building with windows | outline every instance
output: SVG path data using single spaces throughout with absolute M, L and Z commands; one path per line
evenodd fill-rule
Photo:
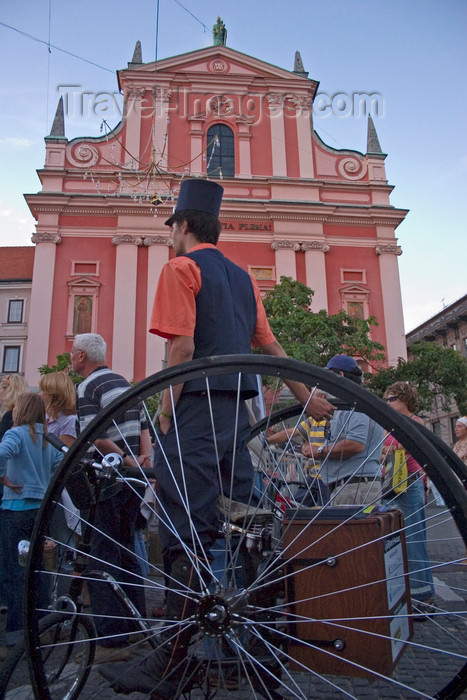
M 297 279 L 314 290 L 312 309 L 335 313 L 343 308 L 359 317 L 375 316 L 379 324 L 371 334 L 387 348 L 387 362 L 394 362 L 406 352 L 397 258 L 401 251 L 394 233 L 408 212 L 391 206 L 383 154 L 370 116 L 368 122 L 367 153 L 327 147 L 312 128 L 312 106 L 319 84 L 305 73 L 298 51 L 293 71 L 285 70 L 220 44 L 151 63 L 143 64 L 138 41 L 132 61 L 116 74 L 124 99 L 124 118 L 113 130 L 105 126 L 101 137 L 65 138 L 63 95 L 50 134 L 46 139 L 45 165 L 39 172 L 42 190 L 25 198 L 37 222 L 29 330 L 35 349 L 26 359 L 27 380 L 34 386 L 39 364 L 55 362 L 56 355 L 70 349 L 75 332 L 98 331 L 108 340 L 110 366 L 129 379 L 137 380 L 161 369 L 165 351 L 164 341 L 147 333 L 148 320 L 160 270 L 172 254 L 169 231 L 163 224 L 172 211 L 182 177 L 221 178 L 224 189 L 220 250 L 255 276 L 263 292 L 269 290 L 283 275 Z
M 413 344 L 422 341 L 436 342 L 440 345 L 454 349 L 467 358 L 467 295 L 465 295 L 448 306 L 408 333 L 406 337 L 408 354 L 410 359 L 410 349 Z M 453 445 L 456 440 L 454 428 L 460 412 L 454 403 L 448 412 L 440 406 L 428 416 L 428 422 L 433 431 L 449 445 Z
M 22 247 L 0 247 L 0 347 L 1 369 L 2 374 L 19 373 L 24 373 L 28 334 L 28 323 L 34 259 L 34 248 L 30 246 Z

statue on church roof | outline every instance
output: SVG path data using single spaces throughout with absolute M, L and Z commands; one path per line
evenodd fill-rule
M 213 32 L 213 45 L 215 46 L 226 45 L 227 34 L 227 30 L 223 22 L 218 15 L 216 24 L 213 27 L 212 34 Z

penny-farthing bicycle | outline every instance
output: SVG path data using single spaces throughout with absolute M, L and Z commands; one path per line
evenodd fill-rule
M 147 401 L 164 390 L 194 378 L 204 378 L 205 386 L 199 410 L 211 411 L 210 378 L 220 374 L 255 374 L 267 380 L 271 396 L 277 395 L 284 379 L 301 381 L 344 401 L 350 417 L 354 411 L 365 414 L 397 438 L 422 466 L 443 497 L 445 507 L 426 506 L 424 524 L 431 558 L 417 571 L 407 559 L 406 541 L 414 532 L 389 500 L 385 509 L 348 505 L 337 508 L 330 502 L 320 502 L 299 450 L 272 451 L 263 439 L 269 428 L 284 420 L 274 407 L 252 434 L 255 481 L 249 504 L 235 504 L 228 492 L 219 504 L 219 534 L 211 555 L 197 565 L 204 585 L 180 586 L 180 592 L 196 602 L 195 611 L 187 622 L 193 631 L 187 657 L 172 673 L 178 684 L 177 697 L 206 698 L 334 698 L 341 697 L 401 698 L 424 697 L 451 698 L 460 696 L 467 685 L 467 609 L 462 565 L 467 537 L 467 471 L 450 450 L 367 391 L 325 370 L 292 360 L 248 355 L 208 358 L 165 370 L 137 384 L 111 404 L 81 435 L 67 454 L 46 495 L 34 532 L 27 575 L 28 595 L 24 605 L 32 688 L 36 698 L 54 698 L 54 675 L 46 662 L 52 642 L 41 631 L 41 621 L 50 611 L 40 604 L 37 593 L 41 576 L 71 578 L 70 571 L 43 572 L 43 545 L 56 509 L 64 508 L 60 496 L 74 478 L 88 450 L 106 427 L 119 422 L 119 415 L 131 405 Z M 143 654 L 152 654 L 167 623 L 163 618 L 138 619 L 137 613 L 128 611 L 136 630 L 129 648 L 135 652 L 124 665 L 121 675 L 136 673 Z M 430 568 L 437 589 L 434 609 L 428 617 L 421 615 L 417 599 L 411 595 L 408 568 L 412 578 Z M 86 666 L 89 676 L 80 697 L 112 697 L 112 689 L 120 690 L 118 682 L 111 685 L 100 675 L 90 655 Z M 137 584 L 143 588 L 147 600 L 162 600 L 165 587 L 163 566 L 152 562 L 149 575 L 141 575 Z M 97 610 L 77 611 L 66 609 L 53 612 L 68 622 L 97 614 Z M 83 580 L 106 568 L 108 562 L 89 561 L 81 576 Z M 158 518 L 176 533 L 170 512 L 157 507 L 157 490 L 153 492 Z M 118 461 L 105 468 L 106 486 L 120 476 Z M 184 539 L 183 546 L 189 552 L 200 551 L 194 529 L 191 541 Z M 288 425 L 304 421 L 305 414 L 289 409 Z M 216 453 L 216 416 L 211 413 L 211 448 Z M 182 478 L 179 485 L 189 513 L 189 484 Z M 57 547 L 68 549 L 72 558 L 81 554 L 69 543 L 56 541 Z M 137 479 L 153 489 L 147 475 L 142 470 Z M 82 529 L 90 520 L 85 508 L 81 511 Z M 76 650 L 97 640 L 78 640 Z M 289 479 L 292 460 L 296 459 L 295 478 Z M 75 644 L 72 638 L 62 641 L 63 646 Z M 154 694 L 161 679 L 154 678 Z

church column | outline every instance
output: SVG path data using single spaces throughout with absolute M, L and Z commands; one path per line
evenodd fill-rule
M 142 238 L 125 234 L 115 236 L 111 241 L 117 248 L 116 252 L 113 329 L 112 353 L 111 366 L 114 371 L 122 375 L 129 381 L 134 378 L 135 330 L 138 246 L 142 244 Z
M 305 252 L 306 286 L 314 290 L 311 306 L 312 311 L 316 313 L 320 310 L 328 310 L 328 303 L 326 273 L 325 260 L 325 254 L 330 250 L 330 246 L 320 241 L 311 241 L 301 244 L 301 250 Z
M 283 96 L 278 94 L 271 94 L 266 98 L 268 99 L 270 116 L 271 141 L 271 145 L 273 172 L 273 176 L 287 176 L 287 166 L 285 142 L 285 130 L 284 117 Z
M 129 88 L 126 95 L 125 132 L 125 148 L 128 153 L 124 153 L 124 161 L 128 167 L 132 158 L 135 160 L 135 168 L 137 164 L 136 161 L 140 156 L 141 121 L 142 117 L 142 99 L 146 90 L 135 88 Z
M 157 284 L 159 279 L 162 268 L 169 259 L 169 249 L 171 244 L 171 240 L 169 236 L 158 236 L 145 237 L 144 245 L 148 247 L 148 264 L 147 307 L 147 330 L 149 326 Z M 165 357 L 165 352 L 166 340 L 151 333 L 147 332 L 146 337 L 146 377 L 163 369 L 163 361 Z
M 276 280 L 279 284 L 281 275 L 282 276 L 290 277 L 296 281 L 296 264 L 295 255 L 296 251 L 300 250 L 300 245 L 298 242 L 287 240 L 275 240 L 271 243 L 271 247 L 275 252 Z
M 407 354 L 402 305 L 397 257 L 402 253 L 401 249 L 398 245 L 388 244 L 376 246 L 375 250 L 379 258 L 379 264 L 382 293 L 386 338 L 387 360 L 390 365 L 396 365 L 399 357 L 407 360 Z
M 169 117 L 169 101 L 172 94 L 172 90 L 157 87 L 154 91 L 155 117 L 154 122 L 154 143 L 156 164 L 164 170 L 167 170 L 168 156 L 168 139 Z
M 301 178 L 314 178 L 314 170 L 312 152 L 311 125 L 310 118 L 311 102 L 309 97 L 301 96 L 295 96 L 294 101 L 296 108 L 296 121 L 298 144 L 299 165 Z
M 202 174 L 206 169 L 206 162 L 203 158 L 203 138 L 204 117 L 189 117 L 188 120 L 191 124 L 190 133 L 190 161 L 189 168 L 192 174 Z
M 238 173 L 238 177 L 251 177 L 251 131 L 250 124 L 237 119 L 238 129 L 239 164 Z
M 56 245 L 61 243 L 60 235 L 43 232 L 32 235 L 32 242 L 36 244 L 35 250 L 28 329 L 28 339 L 34 339 L 34 345 L 28 343 L 25 365 L 25 377 L 30 387 L 37 387 L 39 379 L 38 367 L 48 362 L 49 341 L 51 321 L 53 290 L 56 252 Z

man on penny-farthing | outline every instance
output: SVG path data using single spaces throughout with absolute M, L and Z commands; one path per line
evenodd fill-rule
M 251 503 L 254 473 L 246 443 L 250 427 L 245 400 L 258 394 L 255 376 L 242 375 L 240 391 L 242 401 L 237 402 L 238 376 L 221 375 L 209 377 L 209 406 L 205 379 L 193 379 L 164 392 L 159 418 L 159 439 L 156 444 L 154 460 L 161 514 L 161 540 L 169 581 L 166 603 L 167 620 L 183 620 L 195 614 L 194 595 L 180 595 L 180 591 L 201 591 L 200 576 L 216 536 L 219 516 L 217 502 L 220 490 L 218 474 L 220 470 L 224 495 L 244 503 Z M 286 353 L 271 331 L 256 283 L 244 270 L 229 260 L 216 248 L 221 229 L 218 217 L 224 188 L 215 182 L 192 178 L 182 182 L 175 212 L 165 223 L 171 228 L 175 257 L 164 266 L 157 287 L 150 327 L 151 332 L 170 341 L 168 368 L 197 358 L 219 355 L 249 353 L 254 346 L 269 355 L 286 358 Z M 156 692 L 156 697 L 169 699 L 176 696 L 178 684 L 172 670 L 185 658 L 193 630 L 192 626 L 179 624 L 176 632 L 173 626 L 161 634 L 161 646 L 131 672 L 125 675 L 123 663 L 102 666 L 100 672 L 123 691 Z M 289 381 L 288 386 L 310 415 L 318 419 L 331 418 L 333 406 L 325 399 L 314 396 L 302 383 Z M 211 412 L 215 423 L 216 441 L 214 446 Z

